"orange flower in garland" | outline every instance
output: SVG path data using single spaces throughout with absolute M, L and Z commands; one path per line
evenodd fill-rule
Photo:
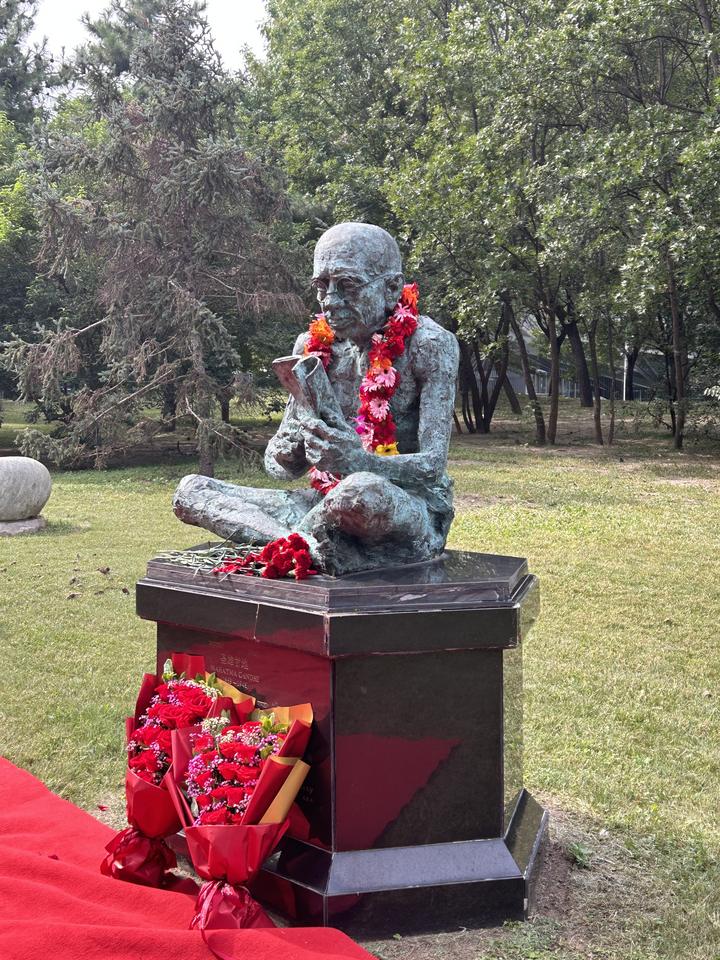
M 397 428 L 390 409 L 390 401 L 400 384 L 400 375 L 392 363 L 404 352 L 406 340 L 414 333 L 417 327 L 419 289 L 416 283 L 404 286 L 401 296 L 383 330 L 373 335 L 369 355 L 369 367 L 360 387 L 360 403 L 355 421 L 357 431 L 366 450 L 384 456 L 398 455 Z M 330 362 L 332 347 L 335 336 L 324 315 L 319 313 L 309 327 L 310 336 L 305 347 L 305 355 L 319 355 L 326 370 Z M 334 488 L 341 478 L 313 467 L 310 472 L 311 486 L 324 495 Z
M 331 349 L 335 339 L 335 335 L 324 314 L 321 313 L 316 315 L 309 328 L 309 338 L 306 343 L 304 351 L 305 355 L 315 355 L 319 356 L 326 370 L 329 365 L 331 357 Z

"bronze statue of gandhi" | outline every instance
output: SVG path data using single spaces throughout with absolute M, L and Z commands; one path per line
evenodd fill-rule
M 313 285 L 323 314 L 333 333 L 326 372 L 312 357 L 296 364 L 296 373 L 315 381 L 315 402 L 304 403 L 301 393 L 290 397 L 281 423 L 265 452 L 265 469 L 280 481 L 300 478 L 312 468 L 342 478 L 325 496 L 316 489 L 275 490 L 246 487 L 196 475 L 184 477 L 175 492 L 174 511 L 180 519 L 238 543 L 263 544 L 296 531 L 307 540 L 315 563 L 323 573 L 338 575 L 432 559 L 443 552 L 453 515 L 451 482 L 446 471 L 459 354 L 455 337 L 426 315 L 417 316 L 417 326 L 393 364 L 399 379 L 389 405 L 396 427 L 398 455 L 380 456 L 365 447 L 356 429 L 360 387 L 367 372 L 371 350 L 397 305 L 404 283 L 400 251 L 392 236 L 377 226 L 349 222 L 332 227 L 321 236 L 315 249 Z M 294 344 L 293 357 L 303 358 L 310 333 L 303 333 Z

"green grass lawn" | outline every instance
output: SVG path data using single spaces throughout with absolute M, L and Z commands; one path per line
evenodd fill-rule
M 525 647 L 526 703 L 526 784 L 553 809 L 555 841 L 549 852 L 537 917 L 531 923 L 494 930 L 392 940 L 372 947 L 383 960 L 569 960 L 573 958 L 720 958 L 720 665 L 718 637 L 720 633 L 720 456 L 705 452 L 674 455 L 650 436 L 637 439 L 629 428 L 611 452 L 586 445 L 586 421 L 579 422 L 576 446 L 539 451 L 518 441 L 514 424 L 501 425 L 495 438 L 456 437 L 451 456 L 458 508 L 450 546 L 525 556 L 541 581 L 543 612 Z M 135 617 L 133 587 L 154 552 L 195 544 L 203 536 L 174 520 L 169 504 L 182 464 L 105 471 L 58 473 L 47 510 L 48 531 L 33 537 L 0 540 L 0 647 L 5 655 L 0 682 L 0 751 L 44 780 L 54 790 L 89 809 L 122 795 L 123 719 L 134 698 L 140 674 L 154 664 L 153 626 Z M 244 473 L 244 482 L 270 484 L 261 474 Z M 220 468 L 221 475 L 239 479 L 237 467 Z

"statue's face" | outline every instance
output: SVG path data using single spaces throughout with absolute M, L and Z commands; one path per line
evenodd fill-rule
M 395 272 L 383 272 L 382 263 L 378 264 L 377 257 L 372 267 L 364 254 L 362 242 L 324 243 L 320 240 L 315 252 L 313 286 L 317 292 L 317 299 L 333 330 L 340 339 L 348 339 L 358 342 L 366 342 L 372 334 L 381 328 L 397 302 L 402 289 L 402 275 Z

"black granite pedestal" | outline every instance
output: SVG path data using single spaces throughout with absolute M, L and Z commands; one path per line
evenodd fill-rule
M 157 622 L 159 666 L 172 651 L 203 653 L 208 669 L 257 697 L 261 706 L 312 702 L 316 723 L 306 759 L 313 767 L 298 802 L 304 817 L 264 869 L 256 895 L 298 922 L 333 925 L 352 932 L 375 933 L 428 929 L 526 916 L 534 868 L 548 815 L 522 787 L 522 641 L 538 610 L 538 587 L 524 559 L 452 551 L 436 562 L 340 578 L 315 577 L 299 583 L 235 576 L 223 579 L 163 561 L 150 561 L 146 577 L 137 584 L 138 615 Z

